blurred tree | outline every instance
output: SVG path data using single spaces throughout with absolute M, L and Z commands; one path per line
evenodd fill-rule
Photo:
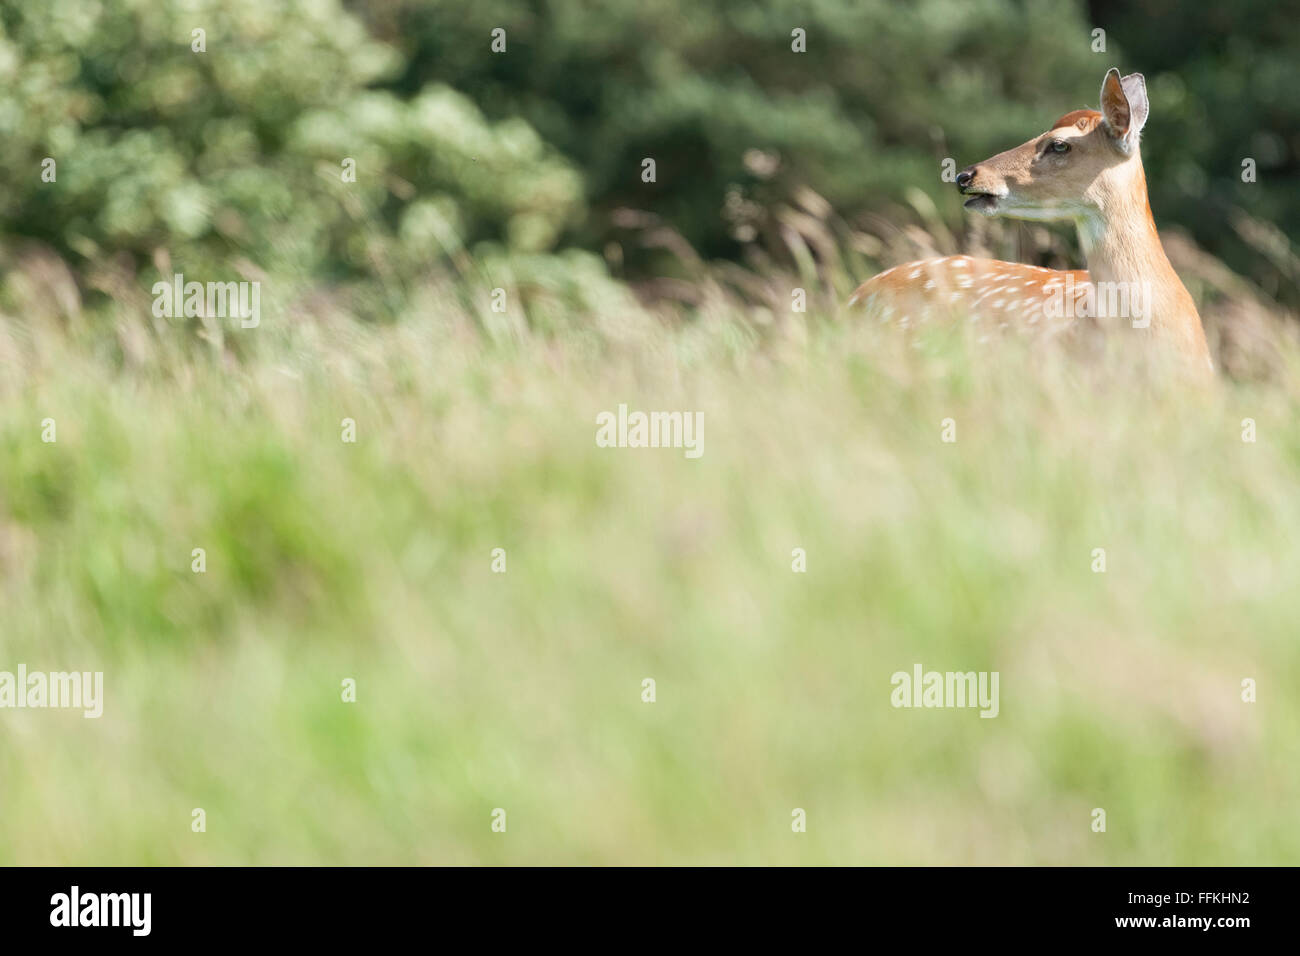
M 1175 222 L 1189 229 L 1198 243 L 1293 307 L 1300 304 L 1293 237 L 1300 229 L 1300 4 L 1275 0 L 1235 0 L 1230 4 L 1203 6 L 1175 0 L 1091 0 L 1091 16 L 1125 52 L 1126 68 L 1145 73 L 1153 103 L 1143 154 L 1152 201 L 1161 222 Z M 1256 181 L 1243 182 L 1243 160 L 1254 159 Z
M 649 0 L 621 5 L 574 0 L 61 0 L 0 0 L 0 162 L 10 175 L 0 206 L 4 234 L 46 241 L 76 266 L 111 258 L 147 270 L 152 262 L 212 274 L 244 258 L 269 271 L 327 281 L 369 282 L 386 296 L 430 268 L 529 256 L 529 273 L 545 272 L 543 256 L 566 245 L 604 251 L 650 217 L 616 214 L 622 207 L 652 213 L 706 257 L 738 259 L 754 248 L 779 249 L 775 213 L 806 185 L 851 219 L 888 207 L 917 187 L 933 197 L 950 226 L 963 222 L 958 197 L 940 175 L 945 158 L 958 167 L 1022 141 L 1068 109 L 1095 104 L 1101 77 L 1109 65 L 1147 73 L 1153 101 L 1146 157 L 1158 220 L 1189 227 L 1201 243 L 1278 294 L 1295 296 L 1294 256 L 1288 237 L 1300 226 L 1296 84 L 1299 19 L 1286 4 L 1256 0 L 1210 9 L 1181 0 L 911 0 Z M 666 270 L 651 251 L 629 242 L 618 257 L 632 277 Z M 1241 161 L 1256 160 L 1259 182 L 1241 182 Z M 1096 27 L 1107 30 L 1107 51 L 1091 49 Z M 205 52 L 192 50 L 193 30 L 206 30 Z M 655 182 L 640 176 L 645 158 L 656 160 Z M 57 182 L 42 180 L 46 159 L 56 162 Z M 346 159 L 355 160 L 355 182 L 343 181 Z
M 789 0 L 659 0 L 623 5 L 593 5 L 585 0 L 371 0 L 361 5 L 375 33 L 404 51 L 408 67 L 392 88 L 409 93 L 437 80 L 465 92 L 492 117 L 522 116 L 583 170 L 590 213 L 573 238 L 594 248 L 619 233 L 610 213 L 621 205 L 655 212 L 707 257 L 737 257 L 744 242 L 763 235 L 771 224 L 767 212 L 801 185 L 810 185 L 846 213 L 879 206 L 918 185 L 933 193 L 951 189 L 940 180 L 940 161 L 954 154 L 958 166 L 1023 139 L 1079 100 L 1079 90 L 1099 85 L 1105 66 L 1090 52 L 1088 32 L 1078 4 L 1057 0 L 1024 5 L 1013 0 L 822 0 L 812 3 Z M 644 184 L 639 173 L 644 157 L 656 159 L 657 182 Z M 506 31 L 506 52 L 490 53 L 490 34 L 497 27 Z M 807 52 L 795 52 L 792 33 L 804 30 Z M 960 214 L 955 193 L 946 210 L 955 221 Z
M 492 239 L 524 252 L 550 249 L 568 223 L 581 215 L 581 182 L 575 170 L 518 117 L 490 123 L 465 95 L 436 84 L 404 98 L 372 86 L 403 69 L 399 53 L 368 35 L 362 23 L 333 0 L 202 0 L 190 2 L 52 0 L 42 5 L 3 0 L 0 4 L 0 165 L 9 172 L 8 188 L 0 196 L 0 226 L 6 236 L 43 240 L 77 264 L 112 258 L 140 269 L 163 252 L 172 269 L 219 276 L 239 257 L 290 276 L 393 280 L 417 274 L 466 243 Z M 345 181 L 347 159 L 355 160 L 355 182 Z

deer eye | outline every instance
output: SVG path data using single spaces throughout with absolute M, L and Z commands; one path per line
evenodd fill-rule
M 1049 144 L 1049 149 L 1054 152 L 1059 153 L 1064 153 L 1070 150 L 1070 144 L 1056 139 Z

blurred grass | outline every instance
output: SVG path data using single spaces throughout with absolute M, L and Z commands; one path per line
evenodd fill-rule
M 1131 372 L 1116 354 L 1102 364 L 973 343 L 939 329 L 909 341 L 831 310 L 782 318 L 707 288 L 693 321 L 670 321 L 613 298 L 567 326 L 493 336 L 453 296 L 431 297 L 423 317 L 368 328 L 324 315 L 265 322 L 239 363 L 220 347 L 174 351 L 164 330 L 136 360 L 77 338 L 62 317 L 0 321 L 0 668 L 104 670 L 105 713 L 0 711 L 0 815 L 0 862 L 28 864 L 552 863 L 1223 864 L 1300 862 L 1296 617 L 1300 571 L 1300 353 L 1281 339 L 1269 379 L 1194 387 Z M 1001 672 L 1001 714 L 890 708 L 891 673 L 923 667 Z M 704 412 L 704 454 L 595 447 L 595 415 L 618 406 Z M 1090 832 L 1092 807 L 1108 811 L 1108 833 Z M 808 810 L 808 833 L 790 832 L 792 808 Z M 1245 677 L 1259 681 L 1259 703 L 1240 702 Z M 192 548 L 207 549 L 207 574 L 190 572 Z M 340 441 L 340 419 L 357 420 L 357 444 Z M 58 443 L 40 442 L 42 419 L 57 419 Z M 342 679 L 357 679 L 358 703 L 340 702 Z M 490 832 L 494 807 L 508 810 L 508 833 Z M 190 832 L 192 808 L 206 809 L 207 833 Z M 942 419 L 957 421 L 957 443 L 940 442 Z M 808 552 L 807 574 L 791 572 L 794 547 Z M 496 547 L 507 550 L 508 573 L 489 570 Z M 1090 571 L 1096 547 L 1107 549 L 1108 573 Z M 658 702 L 641 703 L 645 677 L 657 680 Z M 1258 443 L 1241 442 L 1245 417 L 1257 421 Z
M 104 718 L 53 710 L 0 710 L 0 863 L 1297 863 L 1297 609 L 1300 346 L 1288 155 L 1287 38 L 1259 3 L 1233 9 L 1231 50 L 1203 49 L 1197 37 L 1140 29 L 1150 11 L 1100 18 L 1156 93 L 1148 171 L 1165 247 L 1199 305 L 1222 377 L 1196 389 L 1134 362 L 1122 339 L 1097 362 L 930 328 L 906 340 L 839 310 L 857 282 L 898 261 L 962 251 L 1064 269 L 1080 263 L 1065 230 L 963 219 L 957 194 L 933 178 L 943 159 L 1002 150 L 1097 87 L 1084 7 L 991 2 L 963 17 L 947 2 L 801 11 L 813 58 L 792 57 L 786 5 L 653 11 L 503 0 L 477 4 L 282 2 L 172 4 L 130 0 L 40 12 L 0 0 L 0 158 L 17 176 L 0 206 L 0 670 L 104 670 Z M 174 275 L 263 283 L 263 325 L 249 332 L 211 318 L 155 319 L 146 289 Z M 890 674 L 914 666 L 1001 672 L 1001 716 L 890 708 Z M 703 412 L 705 454 L 595 447 L 595 415 L 618 407 Z M 508 25 L 511 56 L 486 55 L 486 36 Z M 1241 150 L 1259 159 L 1259 182 L 1238 181 Z M 653 189 L 635 174 L 646 155 L 660 162 Z M 202 22 L 211 48 L 196 55 L 185 38 Z M 1092 807 L 1108 810 L 1108 833 L 1090 832 Z M 490 832 L 492 808 L 509 811 L 508 833 Z M 808 833 L 790 832 L 792 808 L 808 810 Z M 1259 681 L 1259 703 L 1239 701 L 1245 677 Z M 490 572 L 492 549 L 507 550 L 508 573 Z M 356 420 L 358 443 L 340 441 L 341 419 Z M 339 700 L 344 678 L 358 681 L 358 703 Z M 207 811 L 207 833 L 190 832 L 192 808 Z M 807 550 L 808 573 L 790 571 L 794 547 Z M 644 678 L 658 681 L 658 702 L 640 702 Z M 957 421 L 957 444 L 938 440 L 946 418 Z

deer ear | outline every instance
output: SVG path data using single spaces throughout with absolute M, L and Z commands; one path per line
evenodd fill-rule
M 1111 68 L 1104 78 L 1101 90 L 1100 103 L 1104 123 L 1112 134 L 1122 138 L 1128 131 L 1131 120 L 1130 108 L 1122 84 L 1121 78 L 1117 69 Z
M 1129 83 L 1122 79 L 1117 69 L 1111 68 L 1104 78 L 1101 91 L 1101 110 L 1104 126 L 1122 152 L 1131 153 L 1137 141 L 1137 134 L 1146 115 L 1145 83 L 1138 74 L 1132 74 Z M 1139 90 L 1142 107 L 1140 118 L 1136 113 L 1127 93 L 1131 88 L 1137 96 Z
M 1140 133 L 1144 126 L 1149 113 L 1149 104 L 1144 77 L 1141 73 L 1133 73 L 1121 78 L 1121 85 L 1129 105 L 1131 117 L 1130 126 L 1133 133 Z

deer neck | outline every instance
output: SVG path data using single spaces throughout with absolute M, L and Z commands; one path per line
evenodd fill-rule
M 1149 304 L 1152 331 L 1172 330 L 1176 326 L 1180 332 L 1192 331 L 1181 327 L 1195 322 L 1195 332 L 1200 334 L 1200 323 L 1193 301 L 1166 256 L 1153 219 L 1140 157 L 1135 154 L 1129 161 L 1114 169 L 1111 174 L 1098 180 L 1090 191 L 1091 209 L 1077 220 L 1078 232 L 1091 282 L 1124 283 L 1129 289 L 1138 290 Z

